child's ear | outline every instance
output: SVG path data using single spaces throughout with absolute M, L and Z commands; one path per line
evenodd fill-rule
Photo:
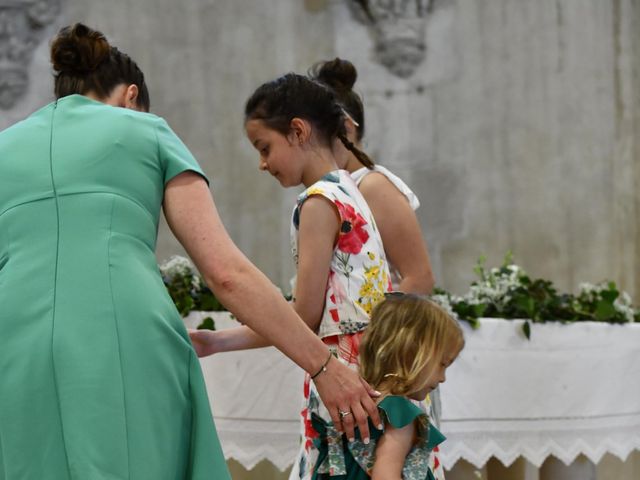
M 290 123 L 290 128 L 289 133 L 287 136 L 289 143 L 293 146 L 300 146 L 307 142 L 311 134 L 311 127 L 308 121 L 302 119 L 294 116 Z

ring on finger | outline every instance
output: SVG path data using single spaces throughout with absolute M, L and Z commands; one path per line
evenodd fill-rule
M 346 417 L 352 413 L 351 411 L 345 411 L 339 410 L 338 412 L 341 419 L 345 418 Z

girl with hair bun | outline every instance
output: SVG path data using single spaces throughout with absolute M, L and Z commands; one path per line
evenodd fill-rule
M 227 308 L 308 372 L 322 371 L 315 384 L 325 403 L 332 408 L 354 409 L 362 413 L 362 429 L 367 427 L 366 414 L 380 422 L 371 391 L 354 371 L 338 362 L 327 362 L 330 351 L 306 326 L 267 278 L 245 258 L 229 237 L 219 217 L 204 174 L 194 157 L 161 117 L 135 110 L 149 110 L 149 98 L 144 76 L 132 59 L 109 44 L 103 34 L 80 23 L 62 29 L 51 44 L 56 100 L 0 134 L 0 418 L 0 474 L 2 479 L 49 480 L 229 479 L 229 475 L 216 433 L 199 362 L 179 313 L 164 287 L 154 252 L 161 208 L 169 225 L 195 263 L 209 287 Z
M 418 198 L 403 180 L 381 165 L 370 166 L 362 163 L 346 149 L 337 144 L 336 158 L 339 166 L 350 172 L 371 209 L 380 233 L 390 268 L 394 290 L 423 294 L 431 294 L 434 284 L 434 280 L 428 252 L 415 211 L 420 205 Z M 364 106 L 360 95 L 353 90 L 358 75 L 355 66 L 348 60 L 336 58 L 332 60 L 317 63 L 309 70 L 309 76 L 333 90 L 346 113 L 345 127 L 347 139 L 360 149 L 365 132 Z M 426 397 L 422 407 L 437 426 L 439 423 L 439 393 L 436 389 Z M 432 469 L 438 480 L 444 479 L 444 470 L 439 467 L 437 446 L 431 456 Z
M 348 150 L 338 145 L 336 155 L 339 166 L 350 172 L 371 209 L 379 229 L 390 266 L 395 289 L 400 291 L 427 294 L 432 292 L 434 281 L 428 253 L 415 212 L 420 204 L 417 197 L 401 179 L 384 167 L 364 164 Z M 346 114 L 345 128 L 348 141 L 360 148 L 365 132 L 364 106 L 361 98 L 353 89 L 357 76 L 357 70 L 351 62 L 336 57 L 334 60 L 316 63 L 309 72 L 310 77 L 326 85 L 334 91 Z
M 305 189 L 299 196 L 293 210 L 291 226 L 292 248 L 297 273 L 292 306 L 331 350 L 330 364 L 344 364 L 356 370 L 360 339 L 368 324 L 371 311 L 390 288 L 389 273 L 382 243 L 369 207 L 348 172 L 338 169 L 334 155 L 335 144 L 341 142 L 363 163 L 370 163 L 368 156 L 346 139 L 344 112 L 330 89 L 303 76 L 290 73 L 260 86 L 247 101 L 245 108 L 245 127 L 248 139 L 259 154 L 259 168 L 275 177 L 283 187 L 303 185 Z M 371 430 L 362 426 L 365 415 L 363 408 L 340 405 L 335 408 L 320 401 L 316 390 L 317 382 L 324 374 L 322 369 L 305 377 L 304 394 L 302 445 L 294 468 L 301 478 L 310 479 L 318 456 L 317 435 L 311 424 L 311 415 L 317 415 L 346 433 L 348 439 L 355 438 L 352 426 L 358 422 L 362 439 L 368 439 Z M 267 342 L 246 327 L 213 332 L 200 330 L 191 333 L 193 341 L 202 345 L 200 353 L 204 355 L 220 352 L 266 346 Z M 288 337 L 288 332 L 282 330 L 282 337 Z

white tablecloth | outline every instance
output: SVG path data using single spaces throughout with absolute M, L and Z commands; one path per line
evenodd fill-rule
M 282 471 L 293 463 L 299 444 L 299 415 L 302 405 L 302 389 L 304 372 L 274 347 L 220 354 L 200 359 L 219 437 L 226 457 L 235 459 L 249 470 L 263 459 L 267 459 Z M 188 326 L 196 326 L 204 316 L 212 316 L 215 320 L 217 330 L 239 325 L 227 313 L 193 312 L 185 320 Z
M 447 382 L 442 385 L 442 429 L 448 439 L 442 446 L 442 460 L 446 468 L 451 468 L 460 457 L 479 467 L 494 455 L 507 466 L 521 455 L 538 468 L 551 453 L 568 465 L 581 453 L 597 464 L 607 451 L 624 460 L 633 449 L 640 449 L 640 324 L 618 325 L 589 322 L 563 325 L 559 323 L 533 324 L 531 340 L 525 339 L 521 328 L 522 322 L 483 318 L 479 330 L 465 328 L 466 346 L 459 358 L 449 369 Z
M 640 449 L 640 324 L 614 325 L 587 322 L 565 325 L 554 323 L 532 325 L 531 341 L 522 334 L 520 321 L 482 319 L 480 329 L 472 330 L 464 323 L 466 345 L 458 360 L 448 370 L 446 383 L 442 385 L 442 431 L 448 437 L 441 450 L 441 461 L 448 470 L 462 457 L 480 468 L 492 455 L 508 465 L 521 455 L 538 467 L 551 454 L 568 464 L 581 452 L 596 464 L 606 452 L 624 460 L 633 449 Z M 273 348 L 222 354 L 202 359 L 202 365 L 221 442 L 227 458 L 233 458 L 249 469 L 266 458 L 283 471 L 291 464 L 298 447 L 298 414 L 301 404 L 302 371 Z M 216 314 L 217 328 L 227 328 L 236 323 L 226 314 Z M 198 312 L 187 318 L 187 323 L 194 326 L 203 315 Z

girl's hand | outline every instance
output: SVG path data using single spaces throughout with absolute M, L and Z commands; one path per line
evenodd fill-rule
M 204 330 L 188 329 L 188 333 L 190 337 L 193 346 L 196 352 L 198 357 L 204 357 L 220 352 L 216 347 L 216 343 L 217 332 L 209 330 Z
M 370 417 L 374 425 L 381 427 L 381 422 L 377 407 L 371 397 L 377 397 L 381 394 L 376 391 L 354 371 L 332 357 L 327 366 L 327 370 L 318 375 L 314 381 L 316 388 L 331 416 L 334 424 L 338 430 L 344 431 L 350 442 L 355 438 L 354 427 L 358 426 L 363 441 L 368 444 L 370 436 L 367 418 Z

